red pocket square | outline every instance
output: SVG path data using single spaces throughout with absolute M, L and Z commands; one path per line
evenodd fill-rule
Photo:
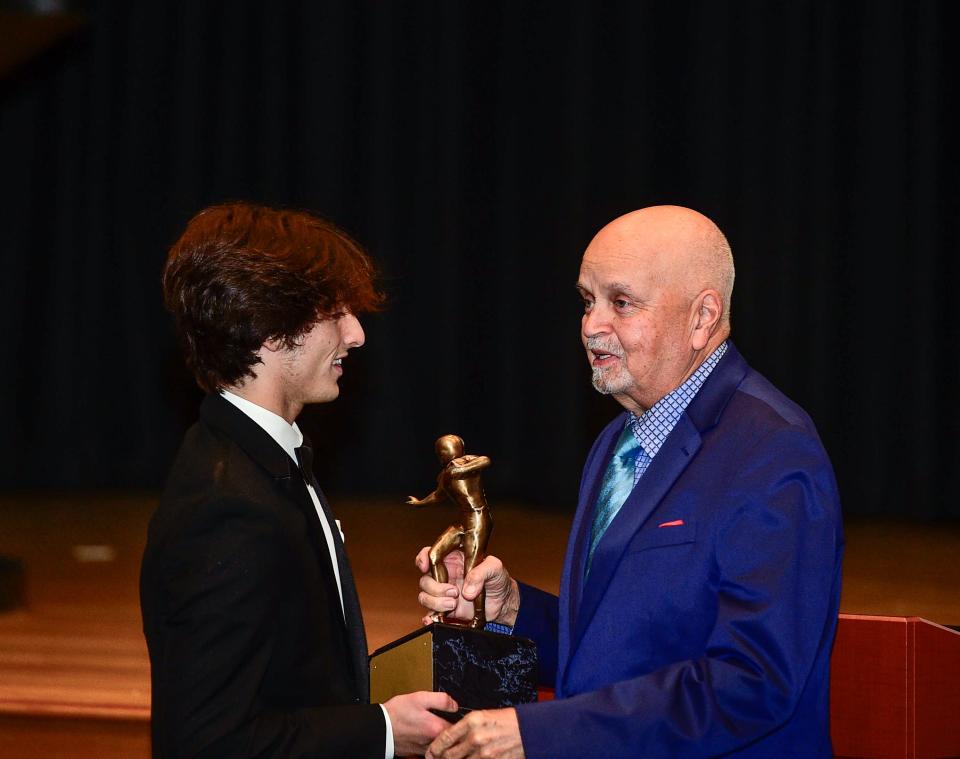
M 684 525 L 684 519 L 678 519 L 672 521 L 664 522 L 658 525 L 659 528 L 668 527 L 680 526 Z

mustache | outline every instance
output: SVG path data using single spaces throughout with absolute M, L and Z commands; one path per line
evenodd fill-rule
M 595 337 L 587 338 L 586 348 L 595 353 L 604 353 L 612 355 L 619 358 L 623 357 L 622 349 L 618 342 L 609 342 L 605 341 L 601 338 Z

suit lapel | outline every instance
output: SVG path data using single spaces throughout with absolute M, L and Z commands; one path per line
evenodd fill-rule
M 585 562 L 595 505 L 604 471 L 628 416 L 624 413 L 618 416 L 601 434 L 590 457 L 582 478 L 577 511 L 572 525 L 564 571 L 562 576 L 559 600 L 559 618 L 560 622 L 558 660 L 559 667 L 557 683 L 563 683 L 562 675 L 567 661 L 581 600 Z
M 574 649 L 595 612 L 619 564 L 624 551 L 636 532 L 641 528 L 665 496 L 699 449 L 701 442 L 700 433 L 684 413 L 640 481 L 630 494 L 602 537 L 594 553 L 589 576 L 584 584 L 571 642 Z M 589 535 L 582 535 L 581 544 L 586 544 Z M 582 561 L 580 571 L 582 577 Z

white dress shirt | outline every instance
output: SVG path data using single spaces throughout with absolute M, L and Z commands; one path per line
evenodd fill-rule
M 303 444 L 303 435 L 296 423 L 290 424 L 280 416 L 254 403 L 228 391 L 222 389 L 221 396 L 236 407 L 265 431 L 288 455 L 299 468 L 295 450 Z M 341 612 L 345 615 L 343 603 L 342 588 L 338 563 L 336 556 L 332 528 L 325 515 L 313 486 L 307 481 L 306 486 L 318 515 L 327 544 L 340 598 Z M 381 704 L 386 727 L 385 759 L 391 759 L 394 755 L 394 744 L 392 724 L 385 707 Z M 343 535 L 338 519 L 336 527 Z

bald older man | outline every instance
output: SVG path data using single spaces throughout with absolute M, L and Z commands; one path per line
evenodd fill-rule
M 426 608 L 469 618 L 478 589 L 486 587 L 486 617 L 538 642 L 545 681 L 556 686 L 557 700 L 504 710 L 475 712 L 436 738 L 427 757 L 585 758 L 590 757 L 831 757 L 829 726 L 829 659 L 838 610 L 843 542 L 839 501 L 831 465 L 809 417 L 746 363 L 729 339 L 734 265 L 728 242 L 711 220 L 689 209 L 666 206 L 642 209 L 613 221 L 596 235 L 583 256 L 577 288 L 584 302 L 581 334 L 597 391 L 611 395 L 625 408 L 598 437 L 586 461 L 558 598 L 515 581 L 496 557 L 489 557 L 463 578 L 452 561 L 447 585 L 422 576 L 420 600 Z M 426 555 L 422 551 L 416 561 L 426 573 Z

